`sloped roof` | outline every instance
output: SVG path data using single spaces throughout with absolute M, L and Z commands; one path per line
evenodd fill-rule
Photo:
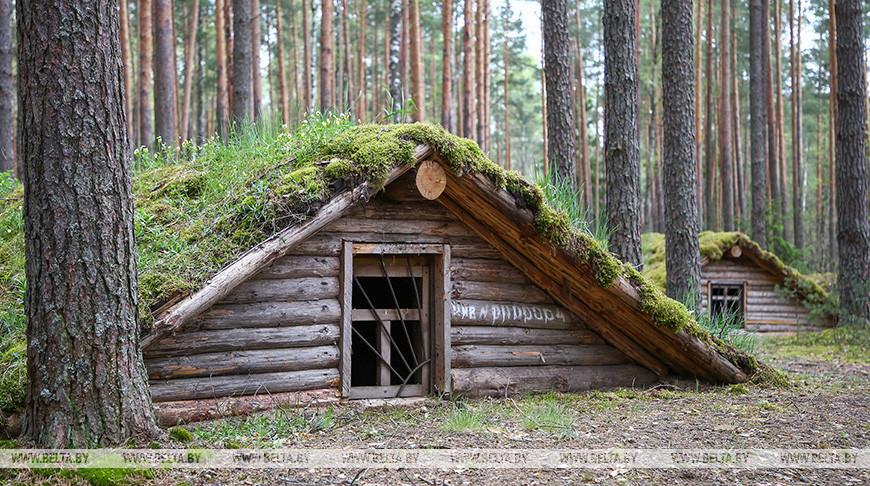
M 747 235 L 741 232 L 716 232 L 706 231 L 699 235 L 700 249 L 702 257 L 702 266 L 708 263 L 722 260 L 733 247 L 739 247 L 743 255 L 776 278 L 797 298 L 809 306 L 821 305 L 829 299 L 827 292 L 814 280 L 802 274 L 794 268 L 785 264 L 773 253 L 763 249 Z M 663 291 L 665 286 L 665 236 L 660 233 L 647 233 L 642 236 L 645 267 L 643 274 Z M 834 310 L 837 306 L 826 306 Z
M 474 142 L 454 137 L 435 125 L 356 126 L 335 139 L 321 154 L 323 163 L 314 165 L 308 177 L 319 179 L 330 189 L 316 211 L 294 220 L 280 232 L 258 244 L 206 282 L 200 289 L 157 316 L 153 330 L 142 342 L 144 348 L 182 327 L 185 323 L 229 293 L 237 285 L 352 208 L 368 200 L 382 188 L 424 160 L 434 160 L 444 166 L 448 175 L 446 190 L 437 200 L 497 249 L 510 262 L 559 303 L 580 317 L 605 340 L 660 376 L 670 373 L 700 377 L 713 382 L 742 382 L 758 372 L 763 365 L 715 339 L 697 323 L 684 306 L 668 298 L 629 265 L 623 264 L 603 249 L 594 238 L 571 227 L 565 215 L 548 206 L 540 189 L 514 172 L 506 172 L 486 158 Z

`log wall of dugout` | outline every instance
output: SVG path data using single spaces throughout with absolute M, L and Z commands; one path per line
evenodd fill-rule
M 799 329 L 803 331 L 819 330 L 832 327 L 834 323 L 829 319 L 822 320 L 812 315 L 810 310 L 797 298 L 776 288 L 783 285 L 783 280 L 761 267 L 744 252 L 728 251 L 720 261 L 708 262 L 702 266 L 700 283 L 701 287 L 701 311 L 706 313 L 708 308 L 709 289 L 711 284 L 744 284 L 746 329 L 754 331 L 765 332 L 793 332 Z
M 649 384 L 657 377 L 603 340 L 576 316 L 559 305 L 508 262 L 496 250 L 440 204 L 413 194 L 412 171 L 389 187 L 385 194 L 357 207 L 294 248 L 197 317 L 176 334 L 163 337 L 147 350 L 146 359 L 154 402 L 215 400 L 219 397 L 285 393 L 338 387 L 340 382 L 340 330 L 342 319 L 340 299 L 341 246 L 343 241 L 421 244 L 426 242 L 451 245 L 451 359 L 453 391 L 465 395 L 491 395 L 556 389 L 564 391 Z

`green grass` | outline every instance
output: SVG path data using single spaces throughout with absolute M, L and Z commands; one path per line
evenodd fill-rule
M 564 405 L 560 403 L 552 401 L 546 401 L 541 403 L 536 403 L 526 404 L 521 407 L 522 413 L 522 425 L 525 430 L 541 430 L 553 435 L 560 440 L 566 440 L 574 437 L 576 434 L 574 427 L 574 413 Z
M 441 424 L 442 429 L 449 432 L 473 432 L 485 430 L 493 411 L 491 406 L 486 402 L 481 400 L 474 402 L 452 402 L 446 417 Z
M 235 417 L 209 422 L 197 427 L 194 434 L 196 439 L 220 447 L 232 448 L 253 447 L 282 447 L 281 441 L 303 434 L 310 434 L 334 428 L 334 412 L 332 408 L 310 412 L 293 408 L 280 408 L 274 411 L 246 417 Z
M 755 334 L 747 333 L 744 329 L 744 320 L 739 314 L 733 313 L 727 313 L 714 316 L 709 316 L 704 312 L 698 319 L 699 324 L 705 328 L 714 336 L 720 340 L 745 353 L 750 354 L 754 353 L 756 349 L 758 338 Z
M 803 332 L 790 336 L 768 336 L 760 341 L 759 349 L 762 354 L 782 358 L 790 358 L 803 357 L 820 359 L 830 361 L 839 361 L 857 363 L 870 363 L 870 329 L 864 329 L 844 327 L 840 327 L 818 332 Z

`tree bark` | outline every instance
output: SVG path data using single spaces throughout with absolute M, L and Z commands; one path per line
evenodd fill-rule
M 336 98 L 337 102 L 342 105 L 344 110 L 350 111 L 354 98 L 352 90 L 357 86 L 353 79 L 353 64 L 351 58 L 351 45 L 349 36 L 350 34 L 348 16 L 348 4 L 347 0 L 341 0 L 341 4 L 342 12 L 341 19 L 343 46 L 343 57 L 344 75 L 342 78 L 342 87 Z M 343 108 L 340 105 L 339 109 Z
M 156 436 L 157 429 L 138 341 L 136 273 L 131 174 L 123 89 L 123 65 L 120 59 L 118 6 L 112 0 L 91 0 L 60 4 L 44 0 L 18 0 L 17 5 L 19 60 L 19 120 L 22 136 L 26 272 L 25 312 L 28 317 L 27 338 L 28 401 L 25 416 L 25 433 L 38 444 L 52 448 L 104 446 L 120 444 L 130 437 Z
M 228 0 L 216 0 L 215 9 L 216 63 L 216 73 L 217 81 L 215 111 L 215 122 L 217 134 L 222 140 L 226 140 L 228 136 L 229 112 L 229 98 L 227 72 L 226 66 L 227 58 L 226 48 L 227 42 L 225 32 L 225 7 L 224 3 Z
M 442 37 L 443 41 L 442 50 L 442 89 L 441 112 L 441 124 L 448 132 L 453 133 L 457 130 L 454 114 L 454 103 L 452 85 L 454 68 L 453 37 L 453 28 L 452 24 L 453 16 L 453 9 L 452 0 L 444 0 L 442 6 Z
M 712 27 L 713 7 L 712 0 L 707 0 L 706 45 L 705 52 L 706 104 L 704 137 L 705 143 L 705 198 L 704 209 L 706 230 L 716 230 L 716 211 L 714 178 L 716 165 L 714 155 L 713 121 L 714 117 L 713 87 L 715 76 L 713 72 L 713 31 Z
M 335 48 L 334 17 L 334 7 L 333 0 L 322 0 L 320 31 L 320 46 L 321 50 L 320 59 L 320 109 L 325 112 L 334 110 L 336 102 L 335 91 L 335 63 L 334 52 Z
M 155 31 L 154 66 L 155 122 L 155 132 L 165 146 L 176 146 L 176 110 L 175 103 L 176 95 L 174 54 L 175 44 L 172 23 L 172 12 L 173 4 L 171 0 L 154 0 L 154 27 Z
M 701 62 L 702 58 L 701 49 L 702 44 L 701 37 L 704 8 L 704 0 L 698 0 L 697 5 L 697 12 L 695 32 L 695 49 L 694 53 L 695 71 L 695 87 L 696 91 L 695 100 L 695 135 L 696 133 L 695 148 L 696 180 L 695 185 L 699 214 L 703 214 L 702 206 L 703 196 L 701 192 L 703 187 L 703 176 L 701 150 L 704 136 L 702 132 L 703 126 L 701 122 L 702 108 L 702 99 L 699 93 L 702 88 L 702 71 Z
M 402 16 L 403 4 L 402 0 L 391 0 L 390 7 L 390 21 L 389 26 L 390 30 L 389 43 L 389 71 L 388 84 L 391 98 L 391 103 L 390 110 L 392 114 L 392 122 L 399 123 L 403 118 L 400 112 L 403 108 L 402 103 L 402 84 L 400 60 L 402 25 Z
M 194 80 L 193 71 L 196 69 L 195 64 L 196 40 L 198 28 L 199 8 L 199 0 L 193 0 L 193 5 L 191 19 L 189 25 L 188 40 L 185 51 L 185 78 L 183 100 L 181 130 L 181 140 L 184 141 L 190 137 L 190 132 L 191 97 Z
M 422 27 L 420 23 L 420 10 L 418 0 L 409 0 L 410 44 L 410 77 L 412 97 L 416 107 L 411 119 L 416 122 L 421 122 L 425 120 L 425 103 L 423 69 L 422 32 Z
M 12 40 L 12 0 L 0 0 L 0 172 L 12 171 L 16 168 L 15 153 L 15 127 L 13 121 L 15 94 L 14 90 Z M 122 3 L 127 0 L 121 0 Z
M 835 0 L 829 0 L 829 57 L 830 87 L 829 146 L 829 172 L 828 177 L 829 183 L 828 212 L 828 230 L 829 270 L 836 271 L 837 263 L 833 255 L 839 255 L 837 234 L 838 222 L 836 176 L 836 141 L 837 125 L 839 118 L 837 97 L 839 89 L 838 84 L 838 78 L 837 19 L 835 13 Z
M 720 179 L 722 191 L 722 226 L 725 231 L 734 231 L 733 181 L 732 134 L 732 116 L 731 112 L 732 104 L 731 98 L 732 92 L 730 88 L 731 80 L 731 71 L 730 66 L 731 60 L 730 43 L 731 37 L 730 14 L 730 0 L 721 0 L 720 57 L 720 80 L 721 78 L 719 123 L 720 137 Z
M 792 151 L 793 163 L 792 167 L 793 171 L 793 209 L 794 243 L 796 248 L 801 249 L 805 247 L 805 238 L 803 225 L 805 205 L 803 157 L 803 140 L 802 79 L 801 40 L 802 8 L 800 0 L 797 1 L 797 13 L 795 9 L 795 0 L 790 0 L 789 6 L 790 10 L 790 56 L 792 63 L 792 136 L 793 142 Z M 795 32 L 795 12 L 797 17 L 797 29 Z
M 138 24 L 139 32 L 139 61 L 138 94 L 139 113 L 138 144 L 149 148 L 153 147 L 154 138 L 152 125 L 153 119 L 152 74 L 153 63 L 152 22 L 152 0 L 139 0 Z
M 765 26 L 764 33 L 764 65 L 766 80 L 767 113 L 768 165 L 768 188 L 772 213 L 773 225 L 770 229 L 773 236 L 782 236 L 781 227 L 782 219 L 780 199 L 779 162 L 779 150 L 777 124 L 778 114 L 776 104 L 776 100 L 773 57 L 771 53 L 770 19 L 769 7 L 763 13 Z M 779 0 L 773 0 L 775 4 Z
M 475 96 L 476 76 L 475 45 L 477 41 L 475 34 L 474 0 L 464 0 L 463 54 L 463 79 L 462 120 L 463 118 L 462 136 L 468 138 L 475 138 L 476 120 L 476 105 Z
M 840 294 L 840 325 L 870 328 L 870 211 L 868 205 L 868 175 L 866 129 L 866 79 L 864 57 L 864 40 L 862 32 L 862 2 L 858 0 L 838 0 L 835 4 L 837 42 L 836 47 L 838 63 L 837 69 L 839 84 L 837 94 L 838 118 L 837 122 L 836 173 L 839 260 L 838 283 Z
M 580 159 L 578 165 L 578 182 L 581 186 L 582 210 L 588 212 L 592 210 L 592 195 L 588 139 L 588 119 L 586 107 L 586 92 L 584 80 L 583 47 L 580 36 L 578 35 L 576 48 L 577 48 L 576 68 L 577 74 L 577 89 L 578 127 L 578 133 L 580 145 L 579 155 Z M 580 24 L 579 9 L 577 9 L 575 16 L 579 32 Z
M 768 4 L 766 0 L 750 0 L 750 82 L 751 140 L 752 196 L 752 239 L 764 249 L 767 245 L 767 227 L 766 216 L 767 194 L 767 115 L 765 70 L 765 44 L 767 24 L 764 19 Z
M 282 124 L 287 125 L 290 123 L 289 100 L 286 69 L 282 12 L 280 0 L 276 1 L 276 22 L 278 53 L 278 69 L 279 71 L 278 78 L 281 114 Z
M 697 296 L 701 263 L 698 235 L 700 223 L 698 214 L 695 187 L 695 141 L 695 121 L 694 106 L 695 90 L 693 69 L 692 0 L 662 0 L 662 54 L 664 187 L 666 234 L 666 292 L 669 297 L 697 308 L 698 302 Z
M 233 38 L 232 61 L 232 122 L 234 130 L 238 130 L 251 120 L 250 106 L 252 95 L 252 52 L 253 42 L 251 36 L 252 32 L 251 17 L 251 0 L 233 0 Z
M 365 62 L 366 44 L 367 10 L 367 5 L 366 0 L 360 1 L 359 26 L 359 34 L 357 58 L 358 68 L 358 72 L 357 76 L 358 82 L 357 91 L 360 92 L 354 95 L 360 95 L 360 99 L 356 107 L 357 118 L 364 121 L 366 119 L 368 94 L 367 66 Z M 448 125 L 444 125 L 446 129 Z
M 607 195 L 606 199 L 608 223 L 611 229 L 609 249 L 620 259 L 642 269 L 641 243 L 640 238 L 642 218 L 640 196 L 640 183 L 638 113 L 638 74 L 635 20 L 635 2 L 631 0 L 605 0 L 603 18 L 605 62 L 605 156 L 607 164 Z
M 542 3 L 545 69 L 546 77 L 548 142 L 549 152 L 548 162 L 552 174 L 556 174 L 559 182 L 567 184 L 572 188 L 576 187 L 576 156 L 574 124 L 572 64 L 571 55 L 571 42 L 568 25 L 567 0 L 547 0 Z
M 262 84 L 260 66 L 260 51 L 261 39 L 260 16 L 260 0 L 250 0 L 251 7 L 250 12 L 251 36 L 251 75 L 252 85 L 251 108 L 252 120 L 259 120 L 261 116 L 262 102 Z
M 304 112 L 310 113 L 312 109 L 313 98 L 312 69 L 311 20 L 311 0 L 302 0 L 302 25 L 303 47 L 303 97 L 302 108 Z
M 132 61 L 130 57 L 130 29 L 128 0 L 119 0 L 121 57 L 124 68 L 124 88 L 126 116 L 127 122 L 126 127 L 131 149 L 135 144 L 135 135 L 133 123 L 133 74 Z M 3 56 L 8 43 L 9 53 L 11 57 L 11 32 L 8 38 L 10 42 L 6 42 L 7 34 L 0 29 L 0 107 L 4 107 L 3 100 L 4 92 L 2 83 L 6 80 L 3 71 L 6 65 Z M 11 28 L 11 6 L 3 5 L 11 2 L 0 0 L 0 28 Z M 14 141 L 8 145 L 3 132 L 4 128 L 0 128 L 0 147 L 8 147 L 13 148 Z M 0 127 L 5 127 L 8 120 L 11 130 L 11 110 L 9 120 L 3 119 L 5 108 L 0 108 Z M 0 149 L 0 171 L 4 170 L 3 165 L 4 149 Z M 11 60 L 9 65 L 10 89 L 12 84 L 11 75 Z

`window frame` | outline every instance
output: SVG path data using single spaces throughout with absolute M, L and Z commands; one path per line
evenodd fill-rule
M 394 398 L 399 389 L 397 385 L 351 387 L 351 353 L 353 313 L 354 256 L 398 255 L 405 256 L 423 256 L 431 258 L 429 277 L 422 285 L 428 285 L 429 304 L 428 313 L 429 349 L 430 362 L 427 382 L 417 386 L 406 385 L 400 396 L 422 396 L 432 393 L 444 392 L 449 393 L 451 389 L 450 370 L 450 283 L 450 245 L 441 243 L 371 243 L 342 240 L 341 271 L 342 321 L 340 339 L 341 358 L 340 363 L 340 383 L 341 397 L 350 399 L 371 398 Z

